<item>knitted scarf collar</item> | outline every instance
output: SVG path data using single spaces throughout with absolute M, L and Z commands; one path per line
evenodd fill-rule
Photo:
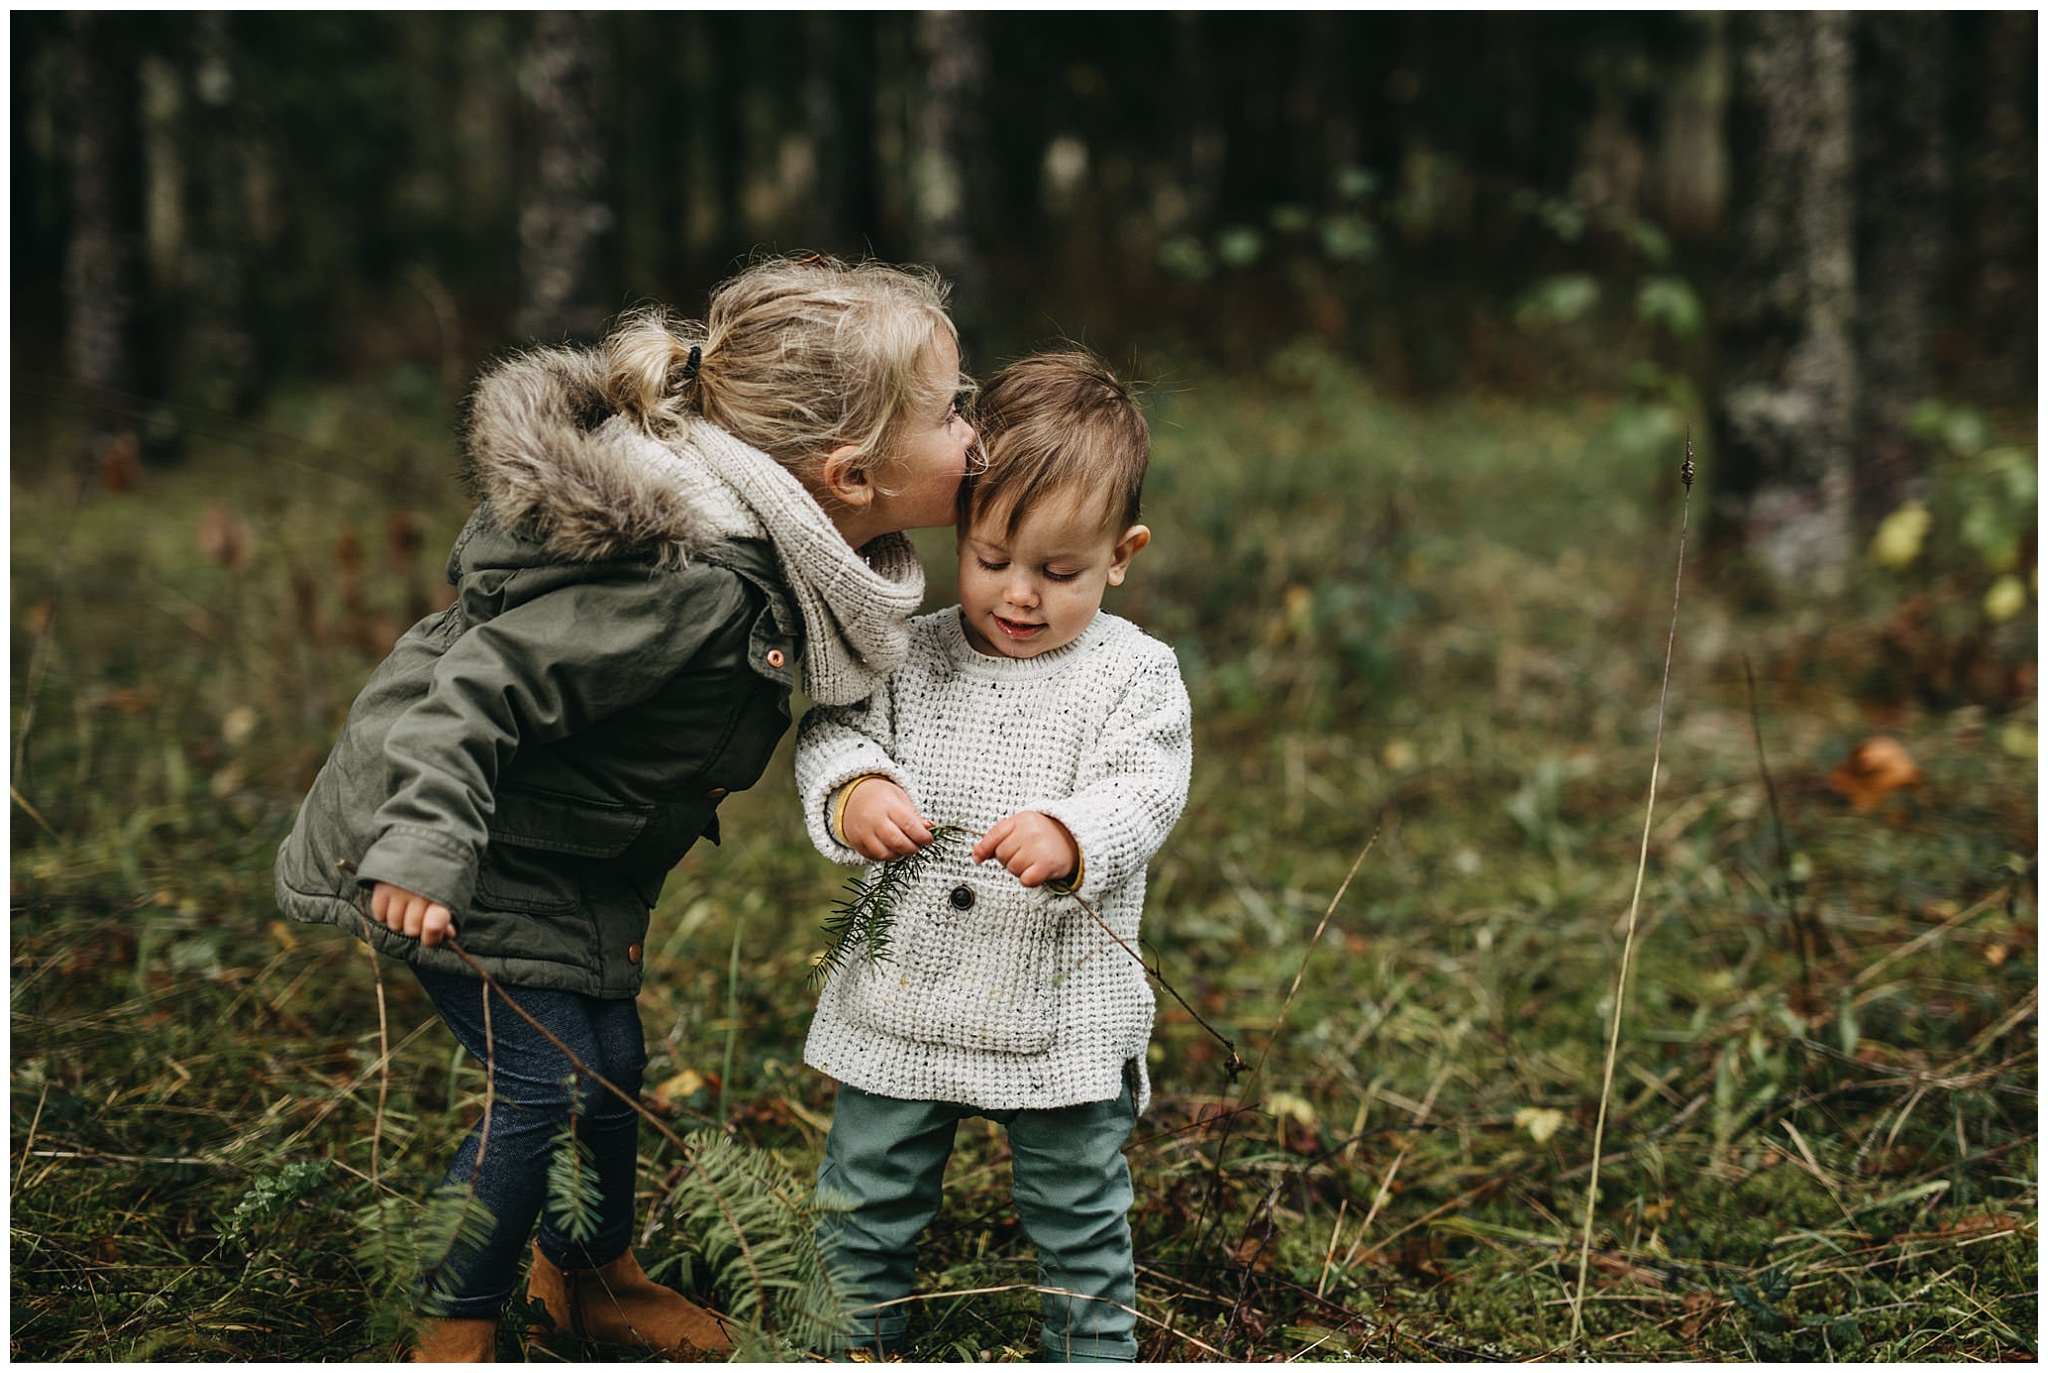
M 667 445 L 641 436 L 640 451 L 683 489 L 707 525 L 725 537 L 763 537 L 771 544 L 805 626 L 804 689 L 813 700 L 828 705 L 850 704 L 868 697 L 905 658 L 909 646 L 908 619 L 922 605 L 925 573 L 910 541 L 902 532 L 883 535 L 854 551 L 805 487 L 776 460 L 701 419 Z

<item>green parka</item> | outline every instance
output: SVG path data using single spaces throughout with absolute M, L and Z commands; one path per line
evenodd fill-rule
M 448 559 L 456 602 L 410 629 L 362 690 L 277 859 L 278 902 L 292 919 L 334 924 L 424 968 L 468 972 L 447 948 L 429 949 L 366 918 L 367 885 L 386 880 L 449 906 L 461 948 L 503 982 L 610 998 L 637 994 L 648 921 L 668 872 L 702 834 L 716 841 L 718 801 L 758 780 L 790 720 L 788 700 L 803 653 L 803 625 L 768 539 L 731 536 L 679 498 L 669 470 L 643 459 L 645 439 L 621 437 L 624 421 L 593 413 L 594 377 L 588 356 L 560 349 L 515 360 L 478 389 L 468 432 L 472 480 L 484 497 Z

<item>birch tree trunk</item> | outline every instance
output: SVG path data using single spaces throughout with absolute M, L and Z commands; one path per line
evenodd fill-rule
M 1851 182 L 1852 72 L 1849 19 L 1840 13 L 1764 12 L 1740 16 L 1735 23 L 1737 127 L 1732 218 L 1733 258 L 1725 282 L 1723 353 L 1715 416 L 1722 484 L 1716 514 L 1765 571 L 1785 585 L 1800 585 L 1826 594 L 1842 589 L 1854 552 L 1852 513 L 1857 383 L 1854 224 Z

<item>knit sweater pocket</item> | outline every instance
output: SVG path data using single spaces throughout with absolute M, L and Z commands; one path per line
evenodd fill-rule
M 906 1040 L 1005 1053 L 1040 1054 L 1049 1050 L 1056 1024 L 1055 983 L 1059 920 L 1044 889 L 1025 890 L 1007 873 L 984 877 L 955 873 L 922 881 L 897 913 L 886 957 L 850 966 L 842 1004 L 848 1021 L 872 1031 Z

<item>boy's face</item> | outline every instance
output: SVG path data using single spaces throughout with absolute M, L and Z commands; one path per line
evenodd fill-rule
M 1143 524 L 1120 529 L 1104 518 L 1100 502 L 1054 498 L 1026 512 L 1013 537 L 1001 519 L 981 519 L 961 530 L 958 545 L 958 593 L 966 636 L 974 649 L 991 656 L 1020 659 L 1032 658 L 1072 642 L 1086 630 L 1100 606 L 1106 586 L 1121 584 L 1133 556 L 1151 540 Z

